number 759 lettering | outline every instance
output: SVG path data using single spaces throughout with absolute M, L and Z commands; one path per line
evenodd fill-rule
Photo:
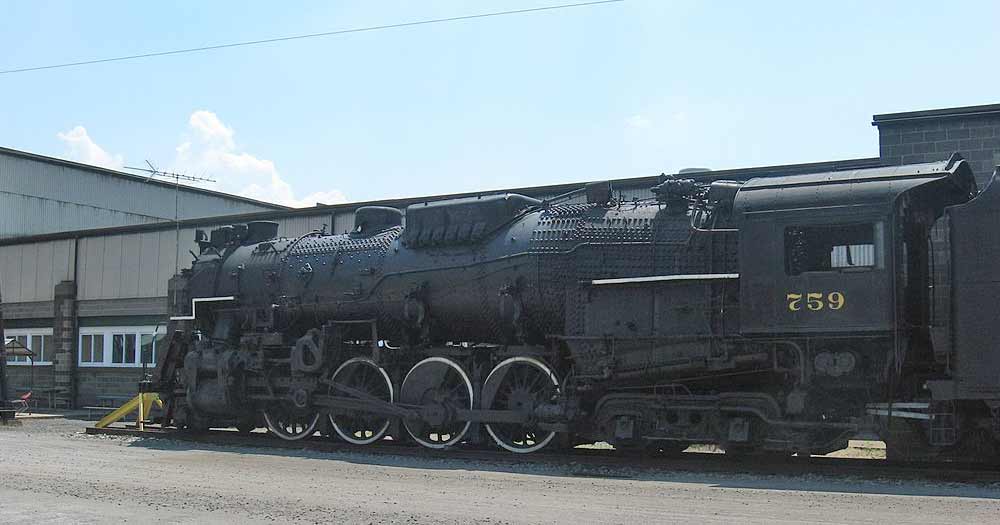
M 839 310 L 845 307 L 846 299 L 844 293 L 837 291 L 827 293 L 819 292 L 810 292 L 805 294 L 797 293 L 788 293 L 786 297 L 788 304 L 788 310 L 793 312 L 800 311 L 804 308 L 810 311 L 819 311 L 828 308 L 831 310 Z

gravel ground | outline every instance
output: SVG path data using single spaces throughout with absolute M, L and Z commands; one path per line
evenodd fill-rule
M 520 465 L 376 455 L 348 452 L 332 453 L 207 445 L 181 441 L 83 435 L 84 422 L 64 419 L 25 420 L 21 427 L 0 429 L 0 523 L 86 523 L 129 522 L 204 523 L 208 522 L 463 523 L 882 523 L 987 523 L 1000 521 L 1000 486 L 863 480 L 807 476 L 792 477 L 613 470 L 570 464 L 562 466 Z

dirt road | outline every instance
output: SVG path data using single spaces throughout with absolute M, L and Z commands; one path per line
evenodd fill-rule
M 0 429 L 0 523 L 214 522 L 449 523 L 819 523 L 1000 523 L 1000 486 L 837 479 L 816 476 L 796 477 L 660 472 L 615 472 L 616 477 L 602 477 L 571 464 L 561 467 L 496 465 L 492 463 L 253 448 L 213 446 L 177 441 L 81 435 L 84 423 L 70 419 L 30 420 L 18 429 Z

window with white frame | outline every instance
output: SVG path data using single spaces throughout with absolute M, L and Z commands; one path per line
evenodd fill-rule
M 55 347 L 52 338 L 52 329 L 43 329 L 40 328 L 36 329 L 6 329 L 4 335 L 7 340 L 16 340 L 31 351 L 34 355 L 33 360 L 35 365 L 52 365 L 52 358 L 55 353 Z M 7 363 L 13 365 L 30 365 L 33 361 L 26 356 L 7 356 Z
M 136 364 L 136 356 L 137 350 L 136 346 L 137 334 L 131 333 L 116 333 L 112 335 L 112 364 L 132 365 Z
M 161 326 L 131 326 L 127 327 L 80 327 L 79 362 L 80 366 L 113 367 L 141 367 L 144 363 L 148 366 L 155 366 L 157 351 L 165 339 L 165 328 Z

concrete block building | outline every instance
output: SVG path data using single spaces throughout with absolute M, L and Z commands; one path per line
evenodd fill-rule
M 1000 104 L 874 115 L 872 124 L 879 130 L 879 156 L 885 164 L 905 164 L 926 162 L 946 158 L 952 153 L 959 152 L 970 162 L 980 188 L 985 187 L 995 167 L 1000 164 Z
M 177 269 L 190 265 L 190 250 L 196 250 L 195 231 L 255 220 L 271 220 L 279 223 L 279 236 L 298 236 L 319 228 L 339 233 L 351 230 L 355 208 L 374 204 L 401 208 L 414 203 L 511 191 L 543 199 L 582 187 L 581 183 L 510 189 L 484 193 L 429 196 L 298 209 L 290 209 L 213 192 L 182 187 L 180 222 L 161 219 L 174 216 L 174 185 L 151 182 L 131 175 L 0 148 L 0 199 L 5 215 L 22 215 L 18 222 L 0 223 L 0 288 L 7 338 L 17 338 L 36 353 L 34 363 L 24 358 L 9 358 L 8 376 L 16 394 L 31 390 L 42 403 L 75 406 L 116 402 L 133 395 L 144 371 L 151 368 L 164 337 L 170 298 L 167 282 Z M 711 179 L 739 179 L 861 168 L 944 159 L 959 151 L 971 161 L 981 187 L 985 185 L 1000 157 L 1000 105 L 992 105 L 877 115 L 872 119 L 880 134 L 879 156 L 814 163 L 715 171 L 682 175 Z M 615 179 L 612 175 L 613 187 L 624 199 L 649 198 L 657 177 Z M 61 193 L 61 188 L 100 184 L 101 190 L 78 195 Z M 23 179 L 38 176 L 40 180 L 26 183 Z

